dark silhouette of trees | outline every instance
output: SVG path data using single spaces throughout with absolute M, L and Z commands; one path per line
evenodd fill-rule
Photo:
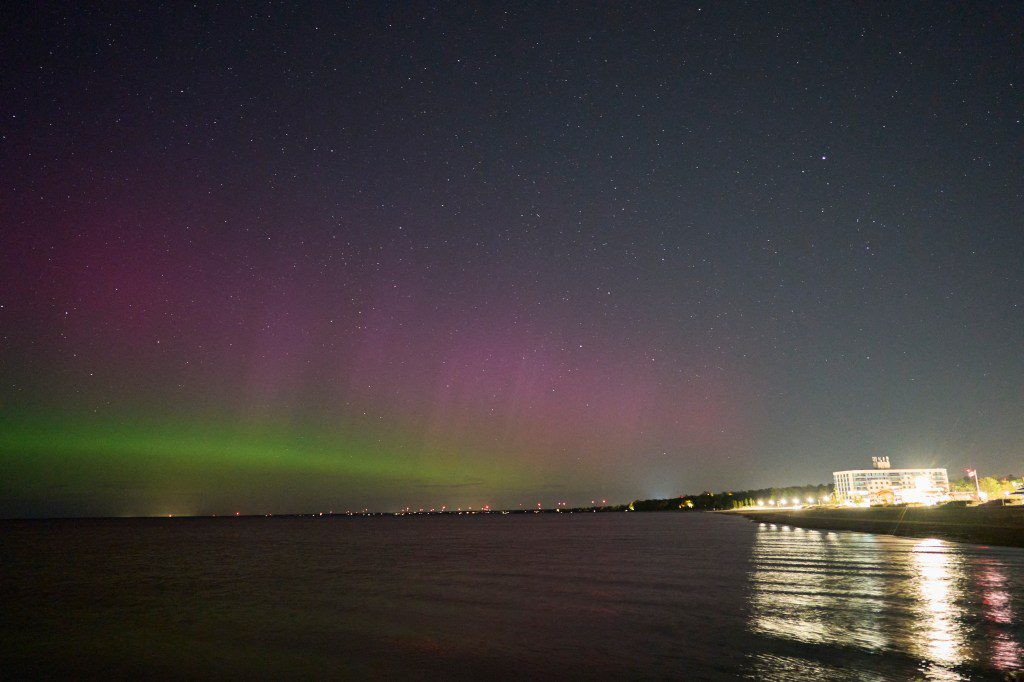
M 830 502 L 833 490 L 833 484 L 807 485 L 801 486 L 722 492 L 716 493 L 709 491 L 693 495 L 686 495 L 665 499 L 636 500 L 621 508 L 636 511 L 713 511 L 733 509 L 754 506 L 758 504 L 768 505 L 771 500 L 786 506 L 798 503 L 804 505 Z

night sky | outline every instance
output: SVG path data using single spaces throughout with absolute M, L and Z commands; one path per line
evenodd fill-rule
M 575 3 L 329 6 L 274 4 L 122 7 L 8 2 L 0 21 L 0 515 L 248 513 L 553 504 L 828 481 L 835 469 L 863 468 L 873 455 L 889 455 L 896 466 L 978 467 L 982 476 L 1024 471 L 1024 15 L 1021 3 L 845 3 Z

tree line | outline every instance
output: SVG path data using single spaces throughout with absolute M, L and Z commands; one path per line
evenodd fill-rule
M 778 505 L 827 503 L 831 501 L 833 492 L 833 484 L 808 484 L 799 486 L 719 492 L 706 491 L 699 494 L 690 494 L 664 499 L 635 500 L 626 505 L 620 505 L 611 510 L 652 511 L 688 510 L 701 511 L 713 511 L 734 509 L 759 505 L 768 505 L 773 501 Z
M 966 492 L 975 493 L 978 488 L 990 498 L 1003 497 L 1004 493 L 1012 492 L 1022 485 L 1021 477 L 1008 475 L 1000 478 L 990 476 L 978 478 L 977 489 L 973 478 L 967 476 L 950 481 L 951 490 L 955 492 Z

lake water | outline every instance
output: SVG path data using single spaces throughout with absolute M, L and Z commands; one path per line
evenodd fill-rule
M 448 677 L 772 679 L 997 679 L 1024 666 L 1024 550 L 756 524 L 740 518 L 713 514 L 603 514 L 378 518 L 59 521 L 0 523 L 3 605 L 0 626 L 0 675 L 215 677 Z

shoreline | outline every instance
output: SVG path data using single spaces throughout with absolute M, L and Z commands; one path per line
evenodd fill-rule
M 938 538 L 955 542 L 1024 548 L 1024 507 L 980 508 L 890 507 L 860 508 L 839 508 L 815 507 L 798 510 L 732 510 L 724 512 L 743 516 L 752 521 L 788 525 L 821 530 L 843 530 L 908 537 Z

